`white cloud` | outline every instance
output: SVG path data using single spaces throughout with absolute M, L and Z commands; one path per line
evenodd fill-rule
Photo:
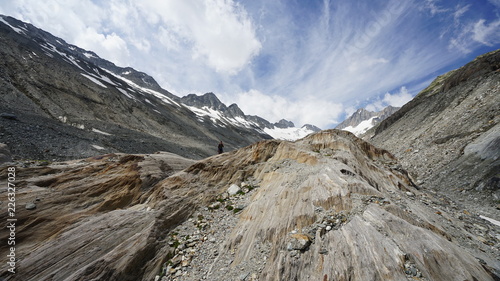
M 489 0 L 489 2 L 497 7 L 500 7 L 500 0 Z
M 365 107 L 367 110 L 376 112 L 381 110 L 388 106 L 399 107 L 401 107 L 410 101 L 413 97 L 413 95 L 408 92 L 407 88 L 403 86 L 403 87 L 400 88 L 399 92 L 392 94 L 388 92 L 386 93 L 382 99 L 379 99 L 374 102 L 371 103 Z
M 79 34 L 74 39 L 74 44 L 83 48 L 91 50 L 99 50 L 99 56 L 104 57 L 118 65 L 127 66 L 129 54 L 127 44 L 121 37 L 114 33 L 106 35 L 102 34 L 98 32 L 94 29 L 89 27 L 83 32 Z
M 312 98 L 310 99 L 306 98 L 294 101 L 280 96 L 267 95 L 255 90 L 250 91 L 238 94 L 235 101 L 246 115 L 257 115 L 271 122 L 276 122 L 283 118 L 293 122 L 298 127 L 307 124 L 313 124 L 321 128 L 326 128 L 333 123 L 338 123 L 337 119 L 343 111 L 343 105 L 327 101 Z
M 500 43 L 500 20 L 494 21 L 489 24 L 485 24 L 486 20 L 482 19 L 475 23 L 472 32 L 472 38 L 476 41 L 488 46 L 492 46 L 493 44 Z
M 39 1 L 19 0 L 11 1 L 7 0 L 6 7 L 15 11 L 14 15 L 20 19 L 31 23 L 61 38 L 70 43 L 86 49 L 94 51 L 102 57 L 119 64 L 127 64 L 128 60 L 129 52 L 126 41 L 113 31 L 105 31 L 105 22 L 110 14 L 105 12 L 100 6 L 89 0 L 55 0 Z
M 143 1 L 139 6 L 143 13 L 154 18 L 161 17 L 162 24 L 159 29 L 160 33 L 160 41 L 169 49 L 189 48 L 193 60 L 204 59 L 207 65 L 221 73 L 235 74 L 248 64 L 254 56 L 258 54 L 261 48 L 261 44 L 257 38 L 252 22 L 244 8 L 230 0 L 207 0 L 203 1 L 191 0 L 175 0 L 164 2 L 156 1 Z
M 492 46 L 500 43 L 500 19 L 489 23 L 484 19 L 479 19 L 478 21 L 472 22 L 463 26 L 457 33 L 454 37 L 450 38 L 449 45 L 449 49 L 455 49 L 459 50 L 462 54 L 466 54 L 470 53 L 479 46 Z
M 453 15 L 455 24 L 456 26 L 459 22 L 461 17 L 470 9 L 471 5 L 470 4 L 468 5 L 462 6 L 458 5 L 456 9 L 456 10 Z
M 410 101 L 413 97 L 404 86 L 402 87 L 401 87 L 399 92 L 394 94 L 386 93 L 384 97 L 383 101 L 387 104 L 394 107 L 400 107 Z
M 448 11 L 448 9 L 440 7 L 438 2 L 440 1 L 438 0 L 425 0 L 425 1 L 423 4 L 423 8 L 429 10 L 429 11 L 433 17 L 434 15 L 444 13 Z

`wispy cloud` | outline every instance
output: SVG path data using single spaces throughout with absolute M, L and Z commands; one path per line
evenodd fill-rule
M 400 88 L 398 92 L 392 94 L 388 92 L 381 98 L 380 98 L 366 106 L 367 110 L 376 112 L 381 110 L 388 106 L 401 107 L 405 104 L 409 102 L 414 96 L 408 92 L 407 88 L 404 86 Z
M 473 33 L 472 38 L 476 41 L 482 44 L 489 46 L 500 43 L 500 19 L 485 25 L 486 20 L 482 19 L 477 22 L 474 25 L 472 32 Z
M 289 120 L 293 120 L 297 126 L 301 126 L 305 124 L 312 124 L 324 128 L 333 123 L 340 122 L 336 118 L 342 113 L 343 109 L 342 104 L 335 103 L 330 101 L 311 98 L 306 96 L 298 100 L 294 100 L 281 96 L 264 94 L 256 90 L 250 90 L 250 91 L 238 94 L 236 97 L 236 102 L 244 112 L 252 112 L 252 114 L 260 116 L 275 123 L 286 116 Z M 234 101 L 234 96 L 229 98 Z
M 449 11 L 450 10 L 441 6 L 440 5 L 439 0 L 425 0 L 425 1 L 422 6 L 422 9 L 427 10 L 429 11 L 432 16 L 439 14 L 445 13 Z

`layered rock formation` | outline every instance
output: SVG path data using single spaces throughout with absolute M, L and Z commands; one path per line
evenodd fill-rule
M 498 245 L 497 231 L 473 214 L 461 213 L 459 218 L 452 204 L 418 190 L 390 152 L 377 148 L 347 132 L 332 130 L 317 133 L 295 142 L 271 140 L 260 142 L 239 150 L 214 156 L 195 163 L 172 154 L 128 155 L 111 155 L 38 167 L 18 168 L 17 204 L 36 203 L 36 210 L 18 210 L 18 234 L 16 242 L 18 261 L 16 275 L 1 274 L 9 280 L 331 280 L 405 280 L 410 277 L 425 280 L 494 280 L 498 264 L 498 247 L 494 250 L 472 237 L 471 230 L 477 227 L 489 232 L 488 242 Z M 2 229 L 1 240 L 9 234 Z M 229 186 L 233 188 L 231 197 L 227 192 Z

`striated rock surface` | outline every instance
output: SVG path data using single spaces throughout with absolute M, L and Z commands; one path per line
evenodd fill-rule
M 18 224 L 16 242 L 18 262 L 16 275 L 1 274 L 9 280 L 318 280 L 494 280 L 500 266 L 498 260 L 499 231 L 472 213 L 460 213 L 452 203 L 419 191 L 390 152 L 377 148 L 347 132 L 329 129 L 295 142 L 271 140 L 260 142 L 239 150 L 218 155 L 195 162 L 171 154 L 129 155 L 113 154 L 76 161 L 18 168 L 17 202 L 21 205 L 36 202 L 35 210 L 17 209 Z M 229 196 L 227 191 L 234 184 L 241 190 Z M 0 237 L 3 241 L 8 234 L 3 228 Z

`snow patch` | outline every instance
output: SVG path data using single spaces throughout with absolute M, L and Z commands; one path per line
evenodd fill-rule
M 88 58 L 97 58 L 92 54 L 87 52 L 82 55 L 86 56 Z
M 303 138 L 312 133 L 315 131 L 309 130 L 303 127 L 301 128 L 292 127 L 290 128 L 276 128 L 272 129 L 266 128 L 263 131 L 275 139 L 279 139 L 283 140 L 294 141 Z
M 108 70 L 104 69 L 102 69 L 117 78 L 123 81 L 136 90 L 152 95 L 158 98 L 164 102 L 164 103 L 176 105 L 180 107 L 181 105 L 170 98 L 159 92 L 146 88 L 140 86 L 136 84 L 130 80 L 116 74 Z
M 500 221 L 498 221 L 494 219 L 490 218 L 480 215 L 479 217 L 490 222 L 491 223 L 495 225 L 500 226 Z
M 207 116 L 215 123 L 218 121 L 221 121 L 223 117 L 219 111 L 213 109 L 206 106 L 202 107 L 201 109 L 196 107 L 190 106 L 185 106 L 198 116 L 200 117 L 204 117 Z M 199 120 L 203 120 L 203 118 L 202 119 Z
M 98 150 L 105 150 L 105 148 L 97 145 L 93 145 L 91 146 Z
M 92 132 L 94 132 L 105 135 L 109 136 L 113 135 L 112 134 L 102 131 L 99 130 L 95 128 L 92 128 Z
M 361 123 L 354 127 L 353 126 L 349 126 L 341 130 L 349 131 L 357 136 L 358 136 L 364 133 L 374 126 L 373 121 L 373 120 L 378 117 L 374 116 L 376 117 L 371 117 L 370 119 L 362 121 Z
M 81 73 L 81 75 L 87 78 L 96 84 L 102 87 L 107 88 L 104 84 L 103 84 L 97 79 L 89 75 Z
M 6 21 L 5 20 L 3 17 L 0 17 L 0 21 L 12 28 L 16 33 L 21 34 L 25 34 L 24 30 L 20 28 L 15 27 L 11 25 Z
M 125 90 L 121 88 L 117 87 L 115 88 L 122 93 L 122 94 L 131 99 L 136 100 L 136 98 Z

